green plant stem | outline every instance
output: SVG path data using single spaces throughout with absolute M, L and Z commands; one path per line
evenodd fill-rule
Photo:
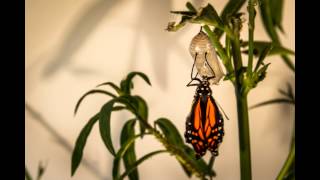
M 242 94 L 239 90 L 240 89 L 236 88 L 237 107 L 238 113 L 238 119 L 239 139 L 240 158 L 241 176 L 241 180 L 250 180 L 252 179 L 251 172 L 251 161 L 250 142 L 249 123 L 248 108 L 247 99 L 247 95 Z
M 249 0 L 248 3 L 249 21 L 248 29 L 249 33 L 249 47 L 248 62 L 248 66 L 247 71 L 250 78 L 252 75 L 252 69 L 253 59 L 254 41 L 254 28 L 255 24 L 254 21 L 255 15 L 255 11 L 253 1 L 255 0 Z
M 234 20 L 234 30 L 235 38 L 231 41 L 234 67 L 235 71 L 235 81 L 234 85 L 235 89 L 237 105 L 238 120 L 239 138 L 240 162 L 241 180 L 252 180 L 251 171 L 251 160 L 250 145 L 249 122 L 248 110 L 247 97 L 248 92 L 244 90 L 246 89 L 243 83 L 243 73 L 241 70 L 243 66 L 242 61 L 240 47 L 239 35 L 240 27 L 241 26 L 240 21 Z
M 293 141 L 290 152 L 285 163 L 282 168 L 277 178 L 275 179 L 279 180 L 283 180 L 288 173 L 288 172 L 290 168 L 294 162 L 295 158 L 295 142 Z

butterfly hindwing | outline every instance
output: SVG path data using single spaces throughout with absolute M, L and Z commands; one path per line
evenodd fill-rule
M 185 136 L 187 143 L 191 143 L 197 155 L 197 157 L 201 157 L 205 154 L 207 149 L 211 151 L 214 155 L 218 155 L 217 154 L 218 145 L 222 142 L 223 130 L 223 120 L 218 108 L 212 96 L 208 95 L 203 96 L 201 95 L 195 97 L 192 107 L 191 112 L 187 119 L 186 124 L 186 131 Z

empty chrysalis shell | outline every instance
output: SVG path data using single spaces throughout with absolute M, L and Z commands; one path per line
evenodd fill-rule
M 200 31 L 192 40 L 189 49 L 189 51 L 194 60 L 196 54 L 197 52 L 197 55 L 195 61 L 195 65 L 199 74 L 200 75 L 209 77 L 214 76 L 214 78 L 209 80 L 211 85 L 212 84 L 218 84 L 220 80 L 225 74 L 224 74 L 218 59 L 216 52 L 207 35 L 207 34 L 202 31 Z M 209 63 L 210 67 L 208 65 Z M 207 63 L 206 61 L 207 58 Z

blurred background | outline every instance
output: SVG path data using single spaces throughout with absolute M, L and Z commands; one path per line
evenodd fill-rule
M 135 87 L 133 93 L 143 95 L 149 106 L 149 120 L 152 121 L 159 117 L 166 117 L 173 121 L 183 135 L 186 117 L 189 112 L 195 88 L 185 86 L 189 81 L 191 68 L 193 60 L 188 51 L 190 41 L 199 31 L 199 25 L 188 25 L 176 33 L 164 31 L 168 22 L 180 20 L 176 16 L 170 15 L 169 10 L 184 10 L 186 1 L 176 0 L 69 0 L 26 0 L 26 24 L 25 28 L 26 42 L 26 77 L 25 98 L 26 105 L 25 118 L 25 163 L 31 174 L 35 177 L 40 160 L 47 166 L 43 176 L 43 180 L 112 180 L 112 163 L 113 159 L 101 140 L 97 124 L 93 129 L 84 151 L 84 159 L 75 175 L 71 178 L 71 154 L 76 138 L 89 118 L 97 112 L 108 97 L 101 95 L 90 96 L 82 104 L 77 115 L 73 117 L 73 110 L 78 99 L 87 91 L 94 88 L 97 84 L 107 81 L 118 82 L 131 71 L 142 71 L 148 75 L 152 83 L 152 87 L 148 86 L 140 78 L 135 78 Z M 286 104 L 278 104 L 250 110 L 250 124 L 253 179 L 266 180 L 275 179 L 288 154 L 293 127 L 294 109 Z M 222 81 L 219 86 L 212 87 L 214 97 L 224 109 L 231 120 L 225 122 L 225 136 L 220 148 L 220 155 L 216 159 L 214 167 L 217 173 L 216 180 L 231 180 L 240 179 L 238 135 L 236 105 L 232 83 Z M 278 56 L 270 56 L 266 61 L 271 62 L 266 79 L 249 94 L 249 106 L 272 98 L 279 97 L 278 88 L 285 89 L 287 82 L 294 86 L 294 75 Z M 139 167 L 141 180 L 151 179 L 155 180 L 170 179 L 188 179 L 175 158 L 166 154 L 161 154 L 148 160 Z M 295 1 L 284 1 L 283 26 L 285 34 L 280 37 L 284 47 L 295 50 Z M 123 112 L 112 113 L 111 122 L 113 141 L 118 150 L 120 131 L 125 121 L 131 117 L 129 113 Z M 152 137 L 146 137 L 142 140 L 138 140 L 136 146 L 138 157 L 154 150 L 161 149 L 161 144 Z M 255 40 L 269 40 L 261 22 L 260 15 L 256 17 Z M 193 0 L 192 3 L 199 7 L 209 2 L 220 12 L 227 1 L 205 1 Z M 243 39 L 247 39 L 247 17 L 241 35 Z M 241 9 L 247 15 L 246 5 Z M 205 158 L 209 159 L 209 152 Z

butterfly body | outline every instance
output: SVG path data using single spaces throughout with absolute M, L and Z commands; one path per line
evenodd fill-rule
M 207 79 L 204 79 L 198 84 L 192 105 L 191 111 L 188 117 L 187 116 L 185 137 L 187 143 L 191 143 L 196 153 L 197 158 L 199 158 L 206 154 L 206 151 L 209 150 L 213 155 L 218 156 L 218 149 L 219 145 L 222 141 L 224 135 L 223 122 L 223 118 L 213 97 L 212 96 L 212 92 Z

